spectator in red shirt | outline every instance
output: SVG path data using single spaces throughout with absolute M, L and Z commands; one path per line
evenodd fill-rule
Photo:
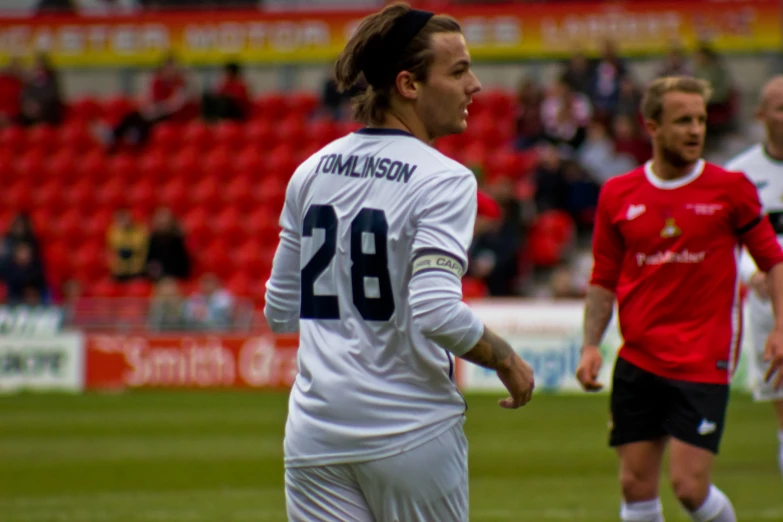
M 23 85 L 21 66 L 18 60 L 12 60 L 0 74 L 0 128 L 10 125 L 18 119 L 21 109 L 21 96 Z
M 202 106 L 205 119 L 211 121 L 223 119 L 241 121 L 246 120 L 250 112 L 250 99 L 248 89 L 239 64 L 231 61 L 224 66 L 224 74 L 217 88 L 204 94 Z
M 132 112 L 123 118 L 108 138 L 109 146 L 113 147 L 119 142 L 125 139 L 136 145 L 143 145 L 146 141 L 153 126 L 160 122 L 177 118 L 184 115 L 188 99 L 187 86 L 184 76 L 174 56 L 169 56 L 158 69 L 152 79 L 147 101 L 143 104 L 140 110 Z
M 653 144 L 653 158 L 640 168 L 608 180 L 600 193 L 593 239 L 594 268 L 585 303 L 584 344 L 576 376 L 586 390 L 600 389 L 598 376 L 602 363 L 600 344 L 616 303 L 623 340 L 614 369 L 610 402 L 611 416 L 610 445 L 618 450 L 622 496 L 621 520 L 660 522 L 664 521 L 658 488 L 665 449 L 669 450 L 669 472 L 674 493 L 695 522 L 737 522 L 731 501 L 711 483 L 711 469 L 724 430 L 730 380 L 736 363 L 741 309 L 738 282 L 738 248 L 744 244 L 759 268 L 768 274 L 771 297 L 776 312 L 775 327 L 767 341 L 770 371 L 779 389 L 783 382 L 783 318 L 783 253 L 770 222 L 764 217 L 755 185 L 742 173 L 727 171 L 701 159 L 706 135 L 708 83 L 691 77 L 665 77 L 652 82 L 642 102 L 645 125 Z

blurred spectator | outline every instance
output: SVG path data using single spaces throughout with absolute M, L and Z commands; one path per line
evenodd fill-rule
M 560 300 L 563 299 L 578 299 L 584 296 L 577 288 L 574 282 L 570 267 L 566 264 L 556 267 L 552 272 L 550 278 L 549 290 L 552 299 Z
M 620 115 L 635 118 L 639 117 L 641 111 L 640 107 L 642 95 L 630 75 L 625 75 L 620 82 L 618 96 L 613 115 L 614 116 Z
M 185 316 L 191 328 L 210 330 L 226 329 L 231 325 L 234 302 L 233 296 L 226 289 L 222 288 L 218 279 L 214 274 L 204 274 L 200 280 L 200 289 L 189 298 L 185 306 Z
M 350 115 L 350 105 L 352 97 L 361 91 L 361 87 L 357 86 L 343 93 L 339 92 L 334 74 L 333 67 L 330 67 L 330 75 L 323 84 L 321 101 L 323 109 L 330 118 L 337 121 L 343 120 Z
M 537 214 L 550 210 L 567 210 L 568 204 L 568 187 L 562 167 L 562 163 L 556 148 L 549 144 L 544 144 L 538 147 L 538 162 L 534 173 L 535 185 L 534 200 Z
M 212 92 L 205 93 L 202 105 L 204 117 L 207 121 L 222 120 L 220 119 L 241 121 L 246 120 L 250 113 L 250 100 L 246 83 L 243 77 L 239 63 L 231 62 L 224 66 L 224 72 L 219 84 Z
M 151 329 L 162 331 L 173 331 L 186 329 L 186 324 L 184 314 L 184 302 L 177 282 L 174 278 L 164 277 L 157 284 L 155 288 L 155 292 L 151 300 L 149 314 L 149 325 Z
M 483 280 L 491 296 L 510 296 L 516 294 L 514 283 L 517 271 L 517 253 L 521 238 L 516 217 L 503 210 L 513 207 L 512 188 L 510 180 L 503 179 L 496 182 L 494 193 L 500 195 L 502 199 L 496 203 L 487 194 L 479 193 L 476 229 L 473 241 L 469 249 L 469 276 Z
M 33 67 L 25 79 L 21 94 L 21 108 L 19 120 L 23 125 L 31 125 L 41 123 L 56 124 L 61 122 L 63 114 L 63 103 L 57 74 L 51 65 L 47 55 L 43 54 L 37 54 Z
M 627 75 L 627 69 L 625 64 L 618 54 L 615 43 L 608 39 L 604 44 L 601 57 L 598 61 L 595 68 L 594 80 L 592 92 L 592 101 L 596 111 L 602 115 L 609 115 L 614 112 L 619 96 L 621 80 Z
M 25 244 L 31 247 L 34 260 L 41 262 L 40 244 L 33 229 L 32 221 L 26 213 L 20 213 L 15 215 L 10 224 L 9 229 L 2 243 L 0 243 L 0 262 L 4 260 L 9 260 L 18 244 Z
M 516 119 L 516 146 L 518 150 L 523 150 L 533 147 L 542 137 L 543 130 L 542 125 L 542 110 L 541 110 L 543 95 L 535 81 L 527 79 L 521 83 L 518 94 L 518 101 Z
M 174 56 L 168 56 L 153 76 L 147 100 L 143 104 L 140 110 L 131 112 L 123 118 L 110 134 L 103 136 L 111 150 L 121 142 L 125 140 L 135 145 L 141 145 L 145 144 L 152 128 L 157 123 L 176 118 L 184 113 L 188 99 L 187 86 L 184 75 Z
M 575 92 L 579 92 L 588 96 L 591 94 L 594 82 L 594 72 L 590 63 L 584 54 L 578 51 L 573 54 L 566 63 L 564 69 L 563 78 Z
M 21 97 L 23 86 L 23 74 L 19 60 L 12 59 L 4 69 L 0 73 L 0 128 L 10 125 L 18 121 L 21 110 Z
M 695 60 L 694 76 L 709 82 L 712 89 L 712 95 L 709 101 L 708 108 L 708 112 L 710 106 L 721 105 L 728 103 L 731 93 L 732 85 L 728 72 L 718 56 L 709 46 L 703 45 L 696 51 Z
M 107 244 L 107 255 L 110 272 L 115 279 L 121 281 L 128 280 L 143 275 L 146 261 L 148 239 L 146 230 L 144 226 L 135 222 L 129 209 L 120 209 L 115 213 L 114 221 L 108 229 L 106 238 Z
M 170 210 L 164 207 L 157 210 L 154 215 L 149 242 L 147 259 L 146 263 L 148 276 L 153 280 L 169 277 L 180 279 L 185 279 L 189 277 L 191 264 L 182 229 Z
M 594 215 L 597 204 L 599 189 L 599 185 L 590 177 L 582 166 L 576 161 L 570 160 L 563 163 L 563 174 L 568 186 L 568 193 L 567 208 L 576 223 L 578 232 L 587 232 L 591 230 L 594 220 Z
M 625 115 L 617 115 L 612 122 L 612 132 L 615 144 L 615 149 L 618 154 L 627 154 L 634 158 L 635 166 L 645 163 L 652 155 L 652 149 L 650 141 L 641 133 L 643 132 L 636 123 L 636 119 Z
M 40 261 L 36 260 L 32 247 L 26 243 L 18 243 L 13 248 L 11 257 L 2 268 L 2 277 L 6 285 L 8 305 L 18 305 L 33 302 L 42 303 L 47 290 L 43 267 Z
M 687 58 L 681 46 L 673 46 L 664 58 L 661 68 L 657 71 L 657 77 L 676 76 L 688 76 L 692 74 L 692 72 L 687 62 Z
M 583 94 L 573 91 L 568 83 L 564 78 L 560 78 L 555 84 L 544 100 L 541 107 L 541 116 L 545 138 L 556 145 L 566 145 L 577 149 L 584 139 L 586 127 L 592 117 L 592 107 L 587 97 Z
M 627 172 L 635 168 L 637 164 L 633 158 L 627 154 L 618 153 L 615 142 L 611 138 L 604 124 L 598 121 L 594 121 L 588 126 L 587 137 L 578 152 L 578 159 L 584 167 L 598 184 L 603 185 L 608 179 Z

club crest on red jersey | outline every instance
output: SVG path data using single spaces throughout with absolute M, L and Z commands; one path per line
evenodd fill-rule
M 669 238 L 676 237 L 681 235 L 681 229 L 677 225 L 675 220 L 673 217 L 665 218 L 665 224 L 663 228 L 660 233 L 661 238 Z

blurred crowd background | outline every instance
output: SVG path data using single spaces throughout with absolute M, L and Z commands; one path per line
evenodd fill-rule
M 312 64 L 254 64 L 229 56 L 217 63 L 192 65 L 175 52 L 158 53 L 154 67 L 58 67 L 48 53 L 35 51 L 8 57 L 0 73 L 0 170 L 5 185 L 0 198 L 0 258 L 1 300 L 9 306 L 62 306 L 66 320 L 86 328 L 120 317 L 152 329 L 225 329 L 252 326 L 257 319 L 277 239 L 277 223 L 287 181 L 297 164 L 329 141 L 359 127 L 349 119 L 350 93 L 337 93 L 328 62 Z M 638 112 L 641 93 L 652 77 L 689 74 L 710 81 L 714 94 L 709 106 L 707 158 L 720 163 L 761 137 L 752 117 L 757 87 L 780 67 L 776 53 L 721 54 L 708 40 L 687 46 L 675 38 L 665 52 L 638 57 L 625 54 L 623 41 L 602 37 L 588 47 L 575 44 L 567 57 L 496 61 L 476 59 L 475 70 L 485 86 L 470 107 L 468 132 L 439 140 L 434 146 L 473 169 L 480 183 L 479 212 L 464 289 L 466 298 L 515 296 L 566 299 L 583 297 L 592 264 L 590 248 L 594 210 L 601 184 L 640 165 L 651 156 L 650 144 Z M 280 1 L 114 0 L 16 0 L 14 16 L 49 16 L 48 12 L 97 14 L 143 9 L 241 7 L 360 9 L 382 6 L 385 2 L 361 0 Z M 449 1 L 418 3 L 435 9 L 467 4 L 516 4 L 522 12 L 530 2 Z

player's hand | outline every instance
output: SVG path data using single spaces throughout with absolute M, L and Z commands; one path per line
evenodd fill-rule
M 764 378 L 766 383 L 774 378 L 774 387 L 777 391 L 783 389 L 783 330 L 774 329 L 768 337 L 765 348 L 764 360 L 770 364 Z
M 751 289 L 755 292 L 757 296 L 763 300 L 769 300 L 769 291 L 767 277 L 764 272 L 755 272 L 751 277 L 748 284 Z
M 509 367 L 503 369 L 497 370 L 497 375 L 508 391 L 511 396 L 500 401 L 499 404 L 502 408 L 512 409 L 516 409 L 528 403 L 532 398 L 533 391 L 535 386 L 534 379 L 534 373 L 532 367 L 520 357 L 515 355 Z
M 576 377 L 582 386 L 587 391 L 598 391 L 604 387 L 597 379 L 602 366 L 603 360 L 602 356 L 598 347 L 592 346 L 585 346 L 582 350 L 581 358 L 576 371 Z

